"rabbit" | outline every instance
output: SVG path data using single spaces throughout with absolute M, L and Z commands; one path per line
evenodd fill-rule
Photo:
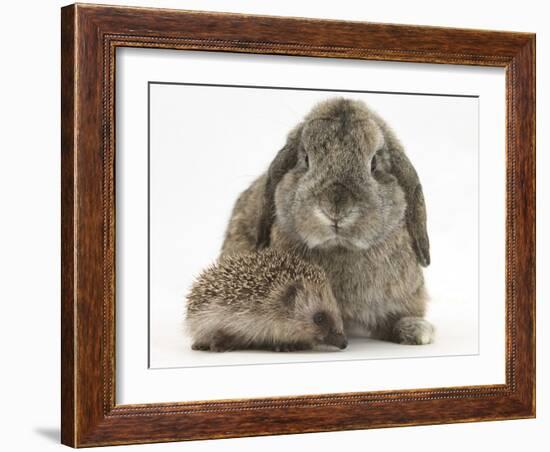
M 425 202 L 422 188 L 417 174 L 394 133 L 382 118 L 361 101 L 343 98 L 332 98 L 317 104 L 301 123 L 289 132 L 285 146 L 279 151 L 265 173 L 257 178 L 236 200 L 226 232 L 220 257 L 271 247 L 300 254 L 305 259 L 322 267 L 327 274 L 334 294 L 340 307 L 346 333 L 361 332 L 372 338 L 404 344 L 429 344 L 434 340 L 434 326 L 424 318 L 428 299 L 422 268 L 430 264 L 429 243 Z

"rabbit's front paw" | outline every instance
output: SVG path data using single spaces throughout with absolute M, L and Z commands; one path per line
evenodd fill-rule
M 393 335 L 394 341 L 401 344 L 414 345 L 423 345 L 432 343 L 434 339 L 435 329 L 431 323 L 420 317 L 403 317 L 394 324 L 393 331 Z

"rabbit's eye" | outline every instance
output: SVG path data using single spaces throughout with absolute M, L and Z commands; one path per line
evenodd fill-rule
M 307 153 L 304 153 L 304 160 L 306 168 L 310 169 L 309 168 L 309 158 Z
M 371 160 L 371 173 L 374 173 L 376 171 L 377 167 L 377 157 L 375 154 Z

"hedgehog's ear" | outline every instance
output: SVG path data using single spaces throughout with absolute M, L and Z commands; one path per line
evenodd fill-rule
M 278 184 L 288 170 L 292 169 L 297 164 L 297 140 L 293 137 L 289 137 L 287 143 L 278 153 L 272 162 L 268 170 L 265 185 L 262 202 L 260 207 L 259 220 L 257 229 L 256 248 L 260 249 L 268 247 L 270 243 L 271 229 L 275 220 L 275 191 Z
M 387 147 L 391 160 L 391 171 L 399 182 L 405 194 L 407 206 L 406 215 L 406 224 L 418 261 L 422 266 L 427 267 L 430 263 L 429 237 L 427 231 L 427 222 L 426 209 L 422 187 L 417 173 L 401 146 L 395 139 L 390 141 L 394 141 L 391 145 Z
M 299 282 L 293 282 L 288 285 L 283 292 L 281 301 L 287 308 L 292 309 L 295 307 L 295 304 L 298 293 L 303 290 L 303 283 Z

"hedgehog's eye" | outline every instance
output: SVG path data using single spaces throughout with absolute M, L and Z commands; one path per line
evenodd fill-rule
M 318 312 L 314 315 L 313 319 L 314 323 L 318 325 L 322 325 L 323 324 L 327 321 L 327 317 L 325 313 L 323 312 Z

